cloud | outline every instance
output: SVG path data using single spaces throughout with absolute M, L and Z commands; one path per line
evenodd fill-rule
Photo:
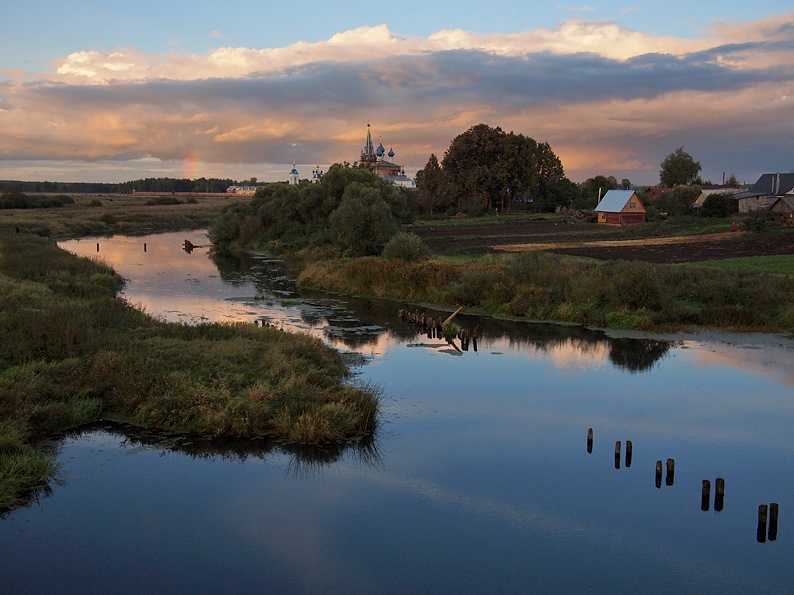
M 794 131 L 790 116 L 794 100 L 794 67 L 789 57 L 794 46 L 794 14 L 747 24 L 714 23 L 710 36 L 694 40 L 663 37 L 622 29 L 615 23 L 568 20 L 554 30 L 538 29 L 516 34 L 479 35 L 460 30 L 443 30 L 424 38 L 400 38 L 383 25 L 341 32 L 324 41 L 264 49 L 221 47 L 203 56 L 187 53 L 147 54 L 132 46 L 111 51 L 81 50 L 54 62 L 52 71 L 30 82 L 17 77 L 0 82 L 0 160 L 119 160 L 149 158 L 178 161 L 197 150 L 208 163 L 326 163 L 356 160 L 368 120 L 409 169 L 423 166 L 431 152 L 441 156 L 453 137 L 481 121 L 549 142 L 574 180 L 601 173 L 654 183 L 662 157 L 682 144 L 707 168 L 753 177 L 761 171 L 782 169 L 769 159 L 791 156 L 787 144 Z

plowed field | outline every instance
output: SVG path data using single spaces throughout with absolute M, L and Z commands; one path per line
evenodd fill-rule
M 584 223 L 566 224 L 542 221 L 491 225 L 463 225 L 413 228 L 413 232 L 420 236 L 436 252 L 450 254 L 478 254 L 545 250 L 557 253 L 589 257 L 605 260 L 615 259 L 638 260 L 657 263 L 690 262 L 737 257 L 786 254 L 794 254 L 794 229 L 764 234 L 747 233 L 743 231 L 692 235 L 668 235 L 676 230 L 647 227 L 623 229 Z

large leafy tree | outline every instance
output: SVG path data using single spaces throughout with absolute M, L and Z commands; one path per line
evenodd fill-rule
M 476 198 L 488 208 L 501 207 L 507 196 L 508 185 L 508 170 L 505 134 L 499 127 L 493 128 L 485 124 L 478 124 L 455 138 L 445 153 L 442 163 L 444 174 L 446 191 L 456 204 L 460 205 L 470 198 Z
M 688 185 L 696 180 L 701 169 L 701 164 L 693 159 L 691 155 L 685 151 L 683 147 L 679 147 L 672 153 L 666 156 L 661 164 L 660 179 L 662 186 L 670 187 L 674 187 L 678 185 Z
M 499 127 L 494 128 L 484 124 L 478 124 L 455 138 L 447 150 L 441 163 L 443 185 L 442 192 L 451 205 L 460 207 L 473 199 L 486 208 L 507 209 L 513 197 L 530 196 L 542 204 L 554 201 L 565 175 L 561 162 L 548 143 L 540 143 L 521 134 L 506 133 Z

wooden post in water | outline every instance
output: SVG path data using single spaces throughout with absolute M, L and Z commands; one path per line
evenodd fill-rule
M 147 244 L 148 243 L 144 242 L 143 247 L 145 254 L 147 251 Z
M 709 479 L 703 479 L 702 482 L 701 505 L 701 510 L 705 512 L 709 510 L 710 506 L 710 490 L 711 484 Z
M 757 537 L 757 541 L 760 543 L 765 543 L 767 535 L 766 534 L 766 528 L 768 508 L 766 504 L 761 504 L 763 505 L 759 505 L 758 512 Z
M 447 323 L 450 322 L 463 310 L 463 306 L 461 306 L 456 309 L 442 324 L 442 326 Z
M 627 439 L 626 444 L 625 467 L 628 468 L 631 466 L 632 460 L 632 455 L 633 449 L 632 442 Z
M 723 478 L 717 477 L 715 481 L 715 494 L 714 509 L 716 512 L 720 512 L 724 509 L 724 504 L 725 482 Z
M 668 458 L 666 462 L 666 478 L 665 482 L 667 486 L 673 486 L 674 482 L 675 462 L 673 458 Z
M 591 454 L 593 449 L 593 429 L 589 427 L 587 434 L 587 450 L 588 454 Z
M 616 441 L 615 448 L 615 469 L 620 469 L 620 459 L 621 447 L 621 443 L 620 441 Z
M 656 462 L 655 483 L 657 489 L 661 488 L 662 474 L 662 461 L 660 460 Z
M 100 245 L 98 242 L 96 245 L 96 251 L 97 253 L 100 252 Z
M 779 507 L 778 503 L 771 503 L 769 506 L 769 522 L 768 537 L 769 541 L 776 541 L 777 536 Z

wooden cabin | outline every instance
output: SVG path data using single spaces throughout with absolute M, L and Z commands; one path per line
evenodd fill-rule
M 645 224 L 646 220 L 646 210 L 642 202 L 636 192 L 632 190 L 609 190 L 599 203 L 595 210 L 598 224 L 625 225 Z

